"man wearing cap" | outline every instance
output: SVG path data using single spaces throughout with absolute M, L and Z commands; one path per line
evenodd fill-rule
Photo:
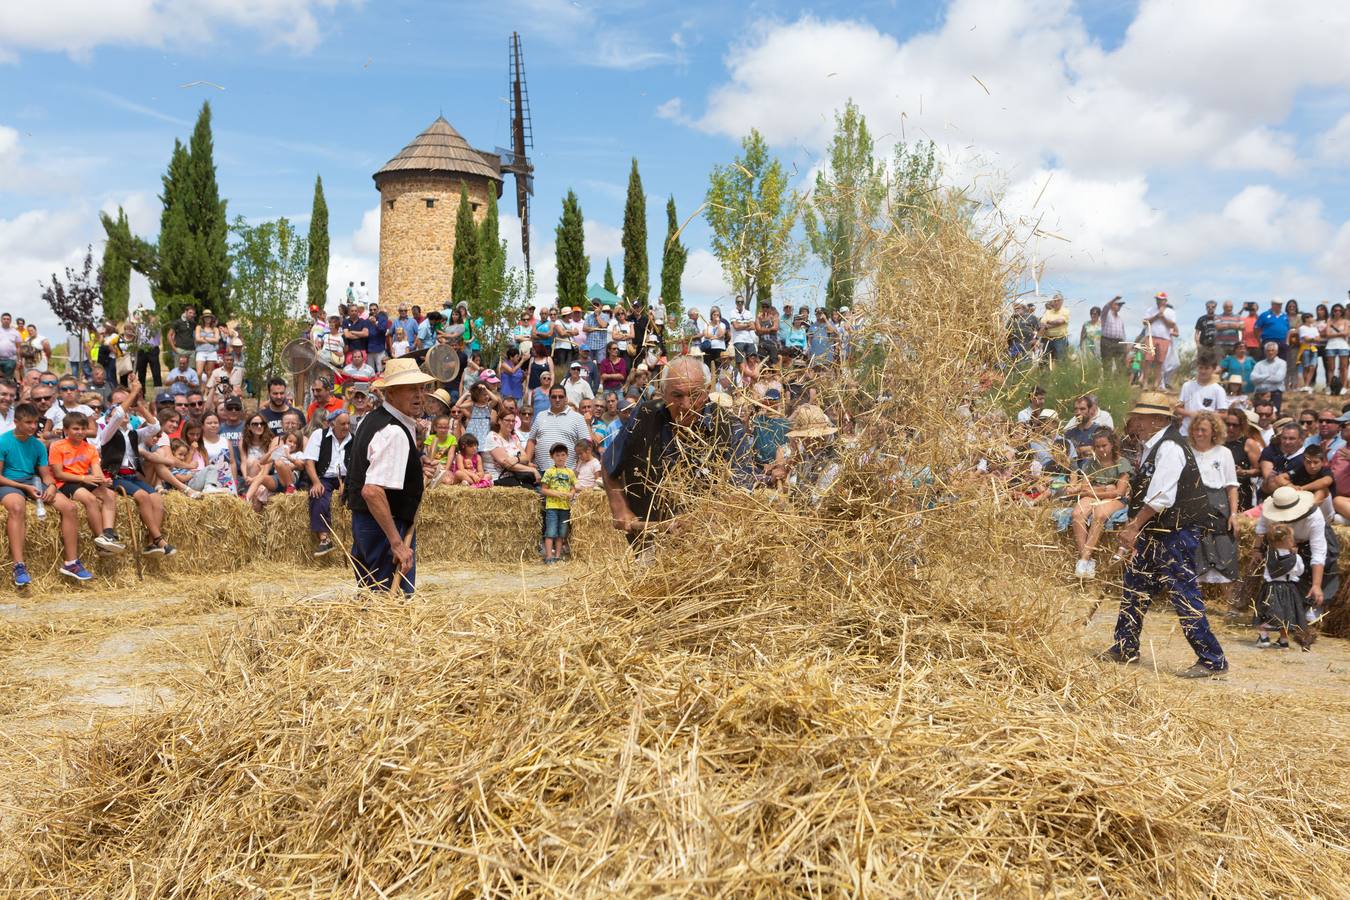
M 1282 361 L 1285 357 L 1287 352 L 1287 344 L 1289 333 L 1293 324 L 1285 313 L 1283 303 L 1277 298 L 1273 298 L 1269 309 L 1259 315 L 1256 320 L 1256 326 L 1262 346 L 1273 341 L 1277 346 L 1277 355 Z
M 1127 428 L 1143 442 L 1138 468 L 1131 477 L 1128 504 L 1129 522 L 1118 532 L 1119 554 L 1125 563 L 1123 578 L 1124 592 L 1112 645 L 1099 658 L 1124 663 L 1138 662 L 1143 618 L 1152 596 L 1164 591 L 1176 610 L 1184 635 L 1197 656 L 1197 663 L 1176 674 L 1188 678 L 1210 677 L 1227 671 L 1228 662 L 1209 625 L 1197 581 L 1195 554 L 1199 542 L 1197 528 L 1209 517 L 1208 500 L 1195 457 L 1173 421 L 1174 401 L 1162 393 L 1144 392 L 1131 412 Z
M 373 590 L 393 591 L 396 583 L 404 593 L 412 594 L 415 583 L 415 523 L 424 488 L 424 468 L 416 435 L 416 419 L 422 411 L 424 386 L 434 380 L 420 370 L 413 359 L 403 358 L 390 360 L 377 385 L 383 390 L 384 402 L 365 417 L 352 440 L 345 500 L 352 514 L 353 556 L 358 586 Z
M 224 439 L 237 439 L 242 436 L 243 428 L 243 403 L 241 397 L 233 396 L 226 397 L 219 408 L 220 436 Z
M 568 376 L 562 384 L 566 394 L 568 405 L 579 409 L 582 399 L 594 399 L 594 391 L 587 379 L 582 377 L 583 363 L 579 361 L 570 363 Z
M 1121 313 L 1121 309 L 1125 302 L 1118 294 L 1103 307 L 1101 320 L 1100 353 L 1104 366 L 1117 371 L 1124 367 L 1125 359 L 1125 329 Z

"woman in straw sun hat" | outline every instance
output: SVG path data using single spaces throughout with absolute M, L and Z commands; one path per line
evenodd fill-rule
M 1196 664 L 1176 674 L 1188 678 L 1210 677 L 1228 671 L 1227 660 L 1209 625 L 1197 581 L 1195 563 L 1199 528 L 1208 516 L 1208 500 L 1194 455 L 1173 420 L 1174 399 L 1162 393 L 1145 391 L 1129 414 L 1127 426 L 1143 443 L 1138 466 L 1130 482 L 1127 524 L 1118 532 L 1120 557 L 1124 560 L 1123 595 L 1112 646 L 1098 656 L 1104 660 L 1126 663 L 1138 661 L 1144 614 L 1153 595 L 1165 592 L 1176 609 L 1183 633 L 1197 656 Z
M 1255 563 L 1259 565 L 1263 559 L 1268 534 L 1276 524 L 1286 524 L 1291 528 L 1298 553 L 1304 564 L 1304 570 L 1297 584 L 1315 618 L 1320 617 L 1327 597 L 1335 597 L 1339 589 L 1339 542 L 1314 494 L 1285 484 L 1277 489 L 1261 505 L 1261 516 L 1256 525 Z
M 400 590 L 411 595 L 415 582 L 415 522 L 423 491 L 425 471 L 418 448 L 416 418 L 422 413 L 424 387 L 434 379 L 420 370 L 414 358 L 389 359 L 376 385 L 383 393 L 384 403 L 364 417 L 353 439 L 345 498 L 352 515 L 353 557 L 358 586 L 374 590 L 392 591 L 397 576 Z

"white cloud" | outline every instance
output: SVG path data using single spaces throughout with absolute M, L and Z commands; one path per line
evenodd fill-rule
M 1219 148 L 1214 157 L 1215 164 L 1221 168 L 1240 170 L 1265 170 L 1284 176 L 1292 174 L 1297 167 L 1294 135 L 1276 132 L 1266 127 L 1258 127 L 1247 132 L 1226 145 Z
M 731 296 L 732 289 L 726 280 L 720 262 L 708 249 L 698 248 L 690 251 L 681 281 L 682 292 L 687 300 L 715 301 Z
M 347 0 L 177 0 L 171 4 L 154 0 L 53 0 L 44 4 L 8 3 L 0 5 L 0 60 L 15 59 L 20 51 L 56 51 L 83 58 L 98 46 L 161 46 L 209 42 L 222 28 L 242 28 L 256 30 L 271 44 L 286 46 L 302 52 L 312 50 L 320 40 L 319 20 Z
M 1319 157 L 1328 163 L 1339 164 L 1350 163 L 1350 112 L 1340 118 L 1332 127 L 1318 138 L 1316 143 Z
M 351 237 L 351 248 L 357 254 L 368 257 L 378 257 L 380 234 L 380 207 L 376 205 L 363 213 L 360 225 L 357 230 Z

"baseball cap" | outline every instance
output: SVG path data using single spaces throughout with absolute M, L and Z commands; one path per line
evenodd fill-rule
M 243 406 L 242 400 L 236 396 L 230 396 L 225 399 L 223 404 L 224 408 L 242 410 Z
M 578 369 L 583 368 L 579 362 L 572 362 L 569 368 L 572 369 Z
M 493 369 L 485 369 L 480 374 L 478 379 L 482 382 L 492 384 L 497 384 L 501 381 Z
M 173 396 L 168 390 L 160 390 L 155 396 L 155 405 L 164 405 L 173 403 Z

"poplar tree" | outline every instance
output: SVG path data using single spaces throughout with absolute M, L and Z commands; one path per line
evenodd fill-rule
M 307 292 L 309 304 L 323 309 L 326 304 L 330 256 L 329 243 L 328 212 L 321 177 L 316 176 L 311 216 L 310 220 L 307 245 L 308 258 L 307 263 Z
M 466 185 L 462 184 L 456 220 L 451 290 L 454 303 L 465 302 L 472 306 L 479 298 L 480 272 L 480 256 L 478 244 L 477 226 L 474 219 Z
M 584 221 L 581 208 L 574 192 L 570 189 L 563 201 L 563 211 L 555 231 L 557 282 L 557 306 L 585 307 L 590 263 L 584 247 Z
M 688 256 L 687 248 L 679 241 L 679 226 L 674 198 L 671 194 L 666 207 L 668 225 L 662 258 L 661 281 L 661 300 L 669 318 L 677 320 L 682 313 L 682 276 Z
M 649 293 L 649 276 L 645 198 L 636 158 L 632 158 L 622 232 L 623 262 L 623 281 L 625 301 L 631 305 L 641 305 L 646 303 Z
M 113 224 L 121 237 L 120 241 L 108 240 L 105 244 L 102 261 L 99 271 L 99 282 L 101 291 L 103 314 L 106 318 L 119 322 L 127 319 L 129 304 L 131 263 L 122 249 L 131 239 L 129 222 L 123 209 L 119 207 Z

